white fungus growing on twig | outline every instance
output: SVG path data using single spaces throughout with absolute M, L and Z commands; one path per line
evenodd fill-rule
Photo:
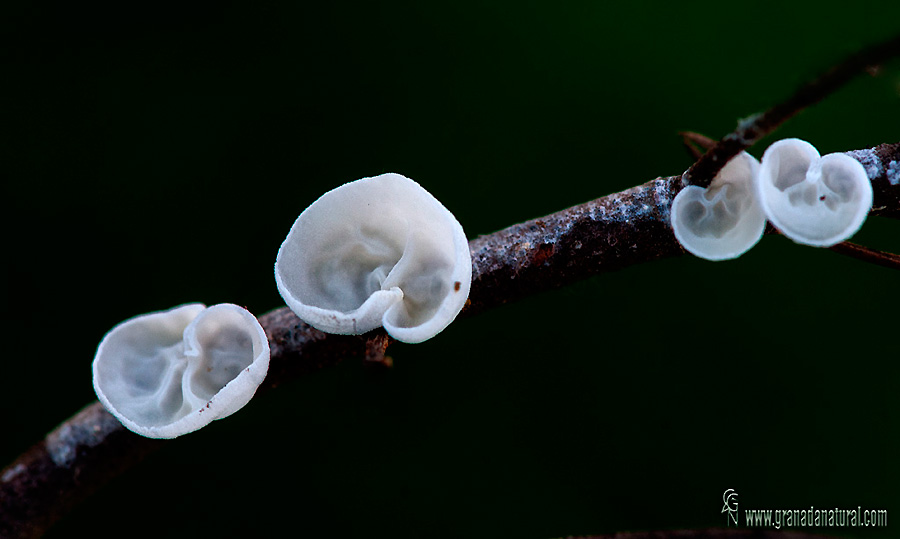
M 773 143 L 763 154 L 757 186 L 760 200 L 767 217 L 778 230 L 797 243 L 826 247 L 842 242 L 849 238 L 860 228 L 872 206 L 873 190 L 865 169 L 860 162 L 845 154 L 837 153 L 820 156 L 815 147 L 803 140 L 792 138 Z
M 766 219 L 756 195 L 755 183 L 760 163 L 747 153 L 743 152 L 728 162 L 714 178 L 709 187 L 687 186 L 676 195 L 671 209 L 671 223 L 675 236 L 683 247 L 696 256 L 710 260 L 722 260 L 736 258 L 754 246 L 763 235 Z
M 471 284 L 472 264 L 467 240 L 460 224 L 442 204 L 417 183 L 399 174 L 388 173 L 345 184 L 325 194 L 300 214 L 278 252 L 275 265 L 276 284 L 287 305 L 300 319 L 325 332 L 341 334 L 361 334 L 382 326 L 393 337 L 402 342 L 415 343 L 431 338 L 452 322 L 465 304 Z
M 100 342 L 93 364 L 93 381 L 96 394 L 105 408 L 132 432 L 151 438 L 173 438 L 196 430 L 215 420 L 232 414 L 247 404 L 267 374 L 270 353 L 265 331 L 252 314 L 237 305 L 221 304 L 206 308 L 201 304 L 187 304 L 165 311 L 150 313 L 127 320 L 114 327 Z

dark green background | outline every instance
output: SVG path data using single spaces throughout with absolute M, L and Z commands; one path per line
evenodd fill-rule
M 665 175 L 680 174 L 690 163 L 676 132 L 691 129 L 717 138 L 851 52 L 900 31 L 900 4 L 893 2 L 691 2 L 513 2 L 282 3 L 100 6 L 75 2 L 58 10 L 27 4 L 0 13 L 6 91 L 0 122 L 4 146 L 5 349 L 0 400 L 0 461 L 6 463 L 93 398 L 89 366 L 103 333 L 127 317 L 188 302 L 236 302 L 259 314 L 283 305 L 271 274 L 276 251 L 296 216 L 323 192 L 350 180 L 394 170 L 417 180 L 457 215 L 470 238 Z M 176 441 L 98 493 L 57 527 L 50 537 L 143 535 L 174 536 L 268 534 L 286 529 L 306 536 L 439 537 L 546 537 L 631 530 L 724 526 L 721 492 L 736 488 L 741 508 L 887 508 L 892 526 L 884 531 L 824 530 L 851 536 L 893 536 L 900 518 L 898 351 L 900 286 L 897 273 L 772 236 L 737 261 L 714 264 L 686 256 L 610 273 L 457 322 L 426 344 L 392 346 L 395 368 L 389 373 L 368 373 L 356 360 L 281 387 L 229 418 Z M 783 127 L 777 137 L 799 136 L 829 153 L 900 140 L 900 66 L 894 61 L 876 77 L 864 76 Z M 856 240 L 900 253 L 899 223 L 871 217 Z

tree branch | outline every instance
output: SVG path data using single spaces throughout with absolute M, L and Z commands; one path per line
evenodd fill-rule
M 696 185 L 702 187 L 708 187 L 714 177 L 730 159 L 748 148 L 773 131 L 784 122 L 806 108 L 820 101 L 841 87 L 861 72 L 900 54 L 900 34 L 889 40 L 869 47 L 852 55 L 823 75 L 799 88 L 790 98 L 760 114 L 753 115 L 740 121 L 735 131 L 725 136 L 693 164 L 683 176 L 684 185 Z
M 833 251 L 846 256 L 850 256 L 870 263 L 893 269 L 900 269 L 900 257 L 896 254 L 884 252 L 849 242 L 842 242 L 829 248 Z
M 669 227 L 669 213 L 673 198 L 682 187 L 681 176 L 669 176 L 471 240 L 469 244 L 473 260 L 473 284 L 463 316 L 468 316 L 544 290 L 559 287 L 597 274 L 684 253 Z M 30 537 L 39 535 L 82 499 L 168 441 L 144 438 L 128 431 L 95 401 L 66 421 L 0 473 L 0 537 Z M 328 335 L 303 323 L 285 306 L 260 317 L 271 346 L 271 358 L 268 376 L 259 390 L 260 395 L 284 383 L 352 357 L 366 357 L 376 362 L 384 362 L 384 353 L 390 341 L 382 329 L 360 336 Z M 846 153 L 864 164 L 876 194 L 872 215 L 900 215 L 900 143 L 894 143 Z

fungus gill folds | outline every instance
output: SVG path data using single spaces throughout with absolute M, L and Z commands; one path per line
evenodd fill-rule
M 100 342 L 93 364 L 93 381 L 95 391 L 102 405 L 126 427 L 136 433 L 150 438 L 173 438 L 198 429 L 217 419 L 228 416 L 243 407 L 252 397 L 267 373 L 270 353 L 265 332 L 253 315 L 237 305 L 221 304 L 206 308 L 201 304 L 187 304 L 170 310 L 146 314 L 127 320 L 114 327 Z
M 798 139 L 784 139 L 773 144 L 766 150 L 762 158 L 757 186 L 761 204 L 769 220 L 785 235 L 797 243 L 815 246 L 830 246 L 848 239 L 860 228 L 872 206 L 873 196 L 872 187 L 864 168 L 858 161 L 844 154 L 836 153 L 821 157 L 813 145 Z
M 399 174 L 388 173 L 348 183 L 326 193 L 300 214 L 280 248 L 275 263 L 276 284 L 287 305 L 300 319 L 325 332 L 343 334 L 361 334 L 382 326 L 398 341 L 416 343 L 431 338 L 451 323 L 464 306 L 470 289 L 472 266 L 467 240 L 460 224 L 442 204 L 417 183 Z
M 755 193 L 755 181 L 760 163 L 747 153 L 743 152 L 726 164 L 706 189 L 696 186 L 688 186 L 678 193 L 673 202 L 671 214 L 671 224 L 676 238 L 683 247 L 696 256 L 710 260 L 722 260 L 736 258 L 748 250 L 758 242 L 764 232 L 766 219 Z
M 821 156 L 813 145 L 792 137 L 774 143 L 765 151 L 760 163 L 745 152 L 728 162 L 706 190 L 690 185 L 676 195 L 671 209 L 671 225 L 678 241 L 687 250 L 696 256 L 712 260 L 721 260 L 737 257 L 754 245 L 763 234 L 766 218 L 781 232 L 795 242 L 811 246 L 826 247 L 845 241 L 860 228 L 873 204 L 873 189 L 865 169 L 859 161 L 845 154 L 837 153 Z

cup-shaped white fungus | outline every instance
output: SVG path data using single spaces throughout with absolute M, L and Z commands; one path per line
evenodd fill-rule
M 671 213 L 671 223 L 675 236 L 683 247 L 696 256 L 710 260 L 722 260 L 736 258 L 754 246 L 763 235 L 766 219 L 756 194 L 755 183 L 760 163 L 745 151 L 726 164 L 706 189 L 696 186 L 688 186 L 678 193 L 673 202 Z
M 864 168 L 858 161 L 844 154 L 836 153 L 821 157 L 815 147 L 800 139 L 784 139 L 771 145 L 762 156 L 758 185 L 760 200 L 768 219 L 786 236 L 798 243 L 816 246 L 830 246 L 848 239 L 860 228 L 872 206 L 873 190 Z
M 201 304 L 187 304 L 170 310 L 145 314 L 120 323 L 105 336 L 99 345 L 93 364 L 94 389 L 103 406 L 126 427 L 138 434 L 153 438 L 173 438 L 199 429 L 212 421 L 233 414 L 250 400 L 267 373 L 270 354 L 266 333 L 253 315 L 237 305 L 221 304 L 206 308 Z
M 442 204 L 417 183 L 399 174 L 388 173 L 348 183 L 326 193 L 300 214 L 278 252 L 275 265 L 276 286 L 289 308 L 310 325 L 325 332 L 341 334 L 361 334 L 381 326 L 397 340 L 414 344 L 431 338 L 451 323 L 464 306 L 470 289 L 472 266 L 467 240 L 460 224 Z

